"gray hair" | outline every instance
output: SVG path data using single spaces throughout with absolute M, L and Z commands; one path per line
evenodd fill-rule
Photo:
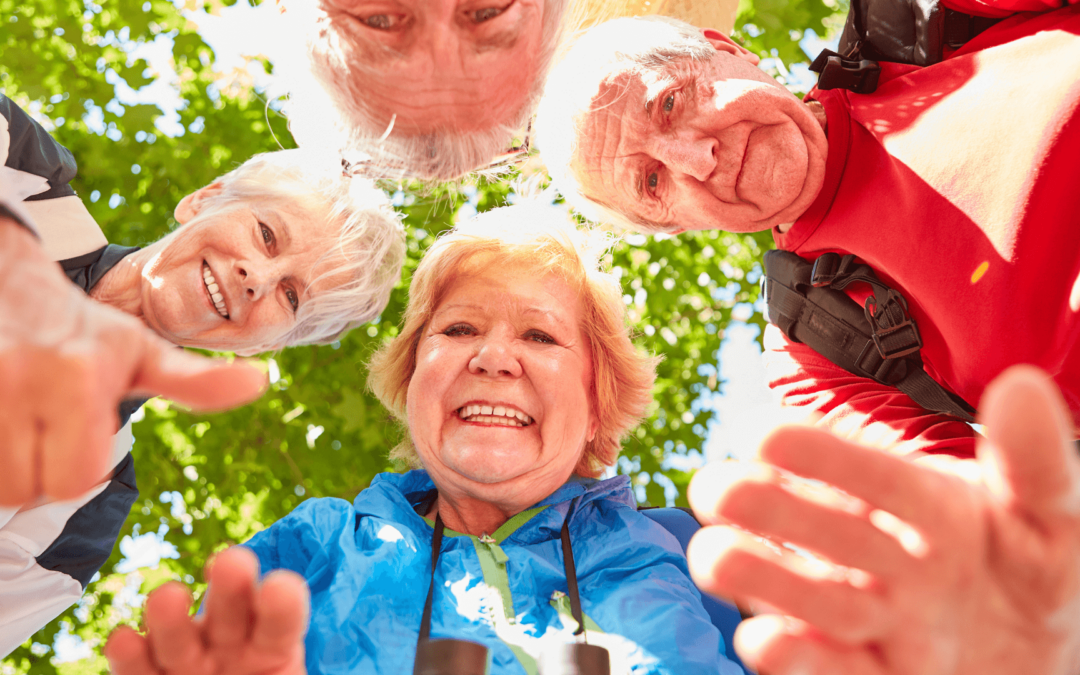
M 343 34 L 340 22 L 334 21 L 326 10 L 313 0 L 289 3 L 287 15 L 307 27 L 304 43 L 292 57 L 279 61 L 277 72 L 284 76 L 283 84 L 289 91 L 288 115 L 292 134 L 302 147 L 318 145 L 330 150 L 359 152 L 364 157 L 366 173 L 374 177 L 454 180 L 472 171 L 488 167 L 510 148 L 511 142 L 525 133 L 529 119 L 542 94 L 544 78 L 563 36 L 579 13 L 566 11 L 569 0 L 546 0 L 543 13 L 540 60 L 532 89 L 510 120 L 484 130 L 461 132 L 451 129 L 440 129 L 430 133 L 409 135 L 394 132 L 392 118 L 382 117 L 388 112 L 375 110 L 369 105 L 364 87 L 368 79 L 379 76 L 379 69 L 357 54 L 348 35 Z
M 266 351 L 293 345 L 330 343 L 349 330 L 378 316 L 387 304 L 391 290 L 399 279 L 406 249 L 404 230 L 385 193 L 367 178 L 345 175 L 335 159 L 299 150 L 284 150 L 256 155 L 219 179 L 221 191 L 208 199 L 207 208 L 218 209 L 234 203 L 287 203 L 294 206 L 318 205 L 318 217 L 327 217 L 341 227 L 335 242 L 328 242 L 326 251 L 315 264 L 310 286 L 329 278 L 343 276 L 349 280 L 315 295 L 298 309 L 296 323 L 274 344 L 252 345 L 253 351 Z
M 615 19 L 586 30 L 575 41 L 549 75 L 534 123 L 536 143 L 554 186 L 577 212 L 589 220 L 607 223 L 623 229 L 654 232 L 669 230 L 670 226 L 645 220 L 617 209 L 585 194 L 572 166 L 577 149 L 577 134 L 587 115 L 595 111 L 594 101 L 602 85 L 624 74 L 638 75 L 648 87 L 664 86 L 671 67 L 681 60 L 708 61 L 717 54 L 711 43 L 692 25 L 669 17 L 648 16 Z

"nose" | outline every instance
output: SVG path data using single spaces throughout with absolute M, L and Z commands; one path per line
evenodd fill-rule
M 520 377 L 522 373 L 522 366 L 517 354 L 512 338 L 508 335 L 495 333 L 486 335 L 482 340 L 478 341 L 478 349 L 468 364 L 469 372 L 475 375 L 483 375 L 494 378 L 506 377 L 515 378 Z
M 239 280 L 241 288 L 246 298 L 253 302 L 258 300 L 270 293 L 274 283 L 272 271 L 265 265 L 261 266 L 255 262 L 241 260 L 236 262 L 234 270 Z
M 675 134 L 658 137 L 654 148 L 655 158 L 664 163 L 670 171 L 684 174 L 702 182 L 706 181 L 716 169 L 719 142 L 714 138 L 689 130 L 685 130 Z

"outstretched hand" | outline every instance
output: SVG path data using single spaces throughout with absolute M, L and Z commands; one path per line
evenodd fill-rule
M 914 462 L 848 443 L 817 429 L 792 427 L 778 430 L 761 445 L 760 462 L 741 469 L 713 465 L 699 472 L 690 486 L 690 500 L 700 519 L 717 525 L 705 528 L 692 540 L 688 554 L 692 573 L 702 590 L 758 604 L 769 612 L 744 622 L 735 636 L 736 649 L 747 664 L 769 675 L 801 674 L 904 675 L 1074 675 L 1080 671 L 1080 467 L 1065 406 L 1052 382 L 1038 369 L 1022 366 L 1008 370 L 989 387 L 980 407 L 988 436 L 979 448 L 977 461 L 929 457 Z M 815 560 L 773 543 L 782 542 L 819 556 Z M 822 482 L 807 486 L 789 478 L 791 474 Z
M 48 260 L 31 233 L 0 215 L 0 411 L 0 506 L 17 506 L 43 495 L 56 499 L 72 499 L 103 480 L 110 469 L 111 437 L 116 432 L 118 404 L 132 395 L 162 395 L 199 410 L 227 409 L 256 399 L 266 387 L 266 376 L 251 365 L 208 359 L 183 352 L 148 329 L 138 319 L 90 299 L 69 282 L 54 262 Z
M 306 584 L 300 576 L 288 571 L 275 570 L 258 583 L 258 562 L 253 552 L 236 546 L 220 554 L 207 569 L 209 584 L 203 616 L 190 617 L 191 596 L 187 588 L 176 582 L 170 582 L 150 593 L 144 612 L 145 635 L 124 625 L 110 635 L 104 651 L 114 675 L 301 675 L 305 674 L 303 641 L 307 626 L 309 596 Z

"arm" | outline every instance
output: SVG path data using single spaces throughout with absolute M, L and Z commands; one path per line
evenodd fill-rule
M 805 345 L 792 342 L 774 325 L 766 328 L 766 364 L 770 387 L 780 392 L 783 405 L 804 408 L 808 415 L 820 415 L 816 425 L 852 440 L 879 447 L 889 446 L 890 452 L 904 455 L 919 452 L 931 454 L 948 454 L 960 457 L 974 457 L 976 433 L 969 425 L 960 420 L 928 412 L 897 389 L 848 373 Z
M 690 499 L 700 517 L 718 525 L 703 529 L 690 545 L 689 556 L 696 580 L 707 590 L 768 603 L 774 613 L 745 622 L 735 637 L 740 656 L 772 675 L 834 673 L 945 675 L 1074 675 L 1080 665 L 1080 470 L 1067 409 L 1050 379 L 1032 367 L 1020 366 L 1008 370 L 989 387 L 981 405 L 988 438 L 979 444 L 979 463 L 929 456 L 913 462 L 848 443 L 814 429 L 794 427 L 775 432 L 761 447 L 761 462 L 740 477 L 715 469 L 702 470 L 691 483 Z M 813 479 L 821 489 L 816 499 L 794 489 L 790 475 Z M 821 556 L 815 559 L 760 542 L 747 531 Z M 830 486 L 844 491 L 846 498 L 823 499 Z
M 137 394 L 162 394 L 198 409 L 221 409 L 236 406 L 257 397 L 265 385 L 265 375 L 243 363 L 230 364 L 186 354 L 160 338 L 133 317 L 93 301 L 76 289 L 44 252 L 33 234 L 15 221 L 0 215 L 0 409 L 7 411 L 0 425 L 0 505 L 19 505 L 44 494 L 56 499 L 72 499 L 102 480 L 108 470 L 112 436 L 116 430 L 116 409 L 121 400 Z

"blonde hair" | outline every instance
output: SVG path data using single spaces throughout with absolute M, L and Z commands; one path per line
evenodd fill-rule
M 531 90 L 508 120 L 488 128 L 464 133 L 447 127 L 422 134 L 403 134 L 393 129 L 393 110 L 378 110 L 369 105 L 365 83 L 382 75 L 379 68 L 361 55 L 353 43 L 356 38 L 347 33 L 331 11 L 312 0 L 288 2 L 286 15 L 291 23 L 306 26 L 303 44 L 293 44 L 291 57 L 279 60 L 278 71 L 289 94 L 288 111 L 290 130 L 301 147 L 318 146 L 329 152 L 360 153 L 370 176 L 390 178 L 417 178 L 423 180 L 455 180 L 474 170 L 484 169 L 509 149 L 516 136 L 523 135 L 542 93 L 544 78 L 562 39 L 580 13 L 567 8 L 569 0 L 545 0 L 541 28 L 540 57 Z
M 577 135 L 586 117 L 595 110 L 594 101 L 603 85 L 624 74 L 638 75 L 649 85 L 664 77 L 667 69 L 679 60 L 708 61 L 717 54 L 711 43 L 692 25 L 669 17 L 649 16 L 613 19 L 583 32 L 552 69 L 539 105 L 534 125 L 536 145 L 552 179 L 552 184 L 578 213 L 593 222 L 604 222 L 626 230 L 653 232 L 669 231 L 678 225 L 652 222 L 613 207 L 585 193 L 572 165 L 578 149 Z
M 591 353 L 593 382 L 590 401 L 599 424 L 595 437 L 587 443 L 574 473 L 594 477 L 616 461 L 625 435 L 642 420 L 651 401 L 657 359 L 638 350 L 631 341 L 621 289 L 614 276 L 600 269 L 599 257 L 612 243 L 606 234 L 579 230 L 555 207 L 527 204 L 492 210 L 461 224 L 440 237 L 421 260 L 412 279 L 401 332 L 373 355 L 369 368 L 369 387 L 397 420 L 405 422 L 408 387 L 415 369 L 418 340 L 447 290 L 456 279 L 467 273 L 477 259 L 497 259 L 503 268 L 531 272 L 539 276 L 555 275 L 575 291 L 582 306 L 582 330 Z M 419 467 L 419 459 L 410 438 L 406 438 L 390 455 Z
M 286 334 L 274 344 L 251 345 L 252 351 L 266 351 L 292 345 L 328 343 L 338 339 L 347 331 L 376 317 L 386 306 L 392 289 L 400 277 L 406 249 L 403 228 L 386 195 L 366 178 L 344 175 L 339 164 L 333 159 L 300 150 L 285 150 L 256 155 L 218 179 L 222 189 L 207 199 L 206 208 L 214 210 L 238 203 L 283 203 L 313 211 L 312 217 L 329 219 L 340 226 L 336 240 L 328 241 L 325 252 L 314 265 L 310 285 L 329 278 L 343 276 L 348 280 L 315 295 L 298 309 L 296 321 Z

